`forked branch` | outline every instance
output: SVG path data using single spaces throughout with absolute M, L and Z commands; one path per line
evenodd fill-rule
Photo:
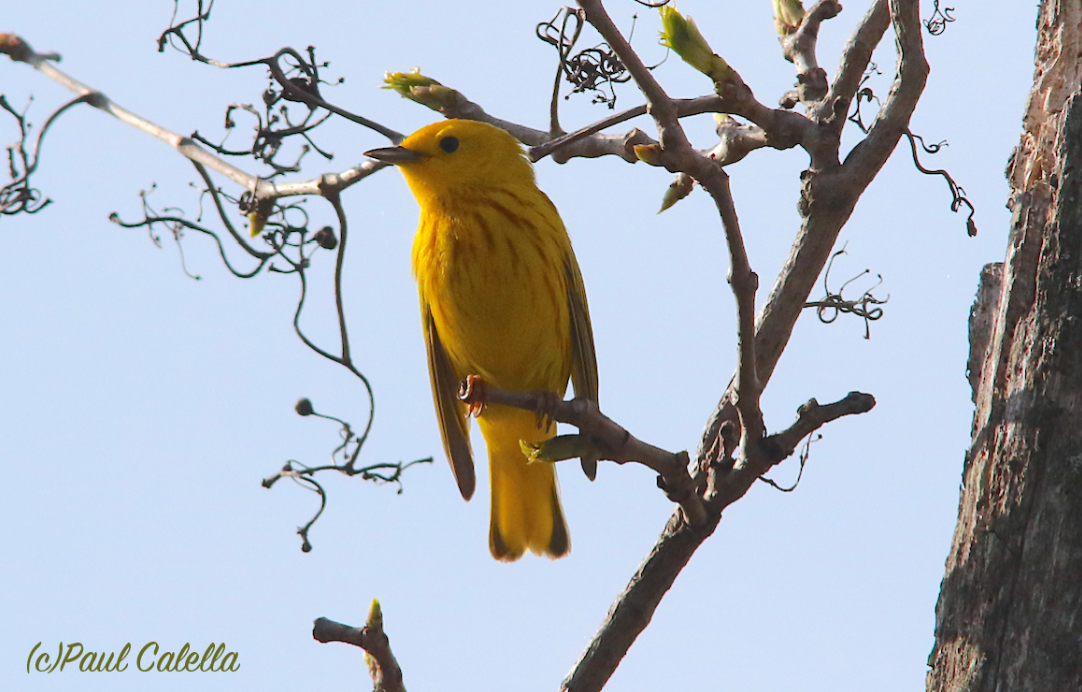
M 864 413 L 874 406 L 874 398 L 866 394 L 852 393 L 841 401 L 821 407 L 813 399 L 798 410 L 798 419 L 790 428 L 765 439 L 761 448 L 771 453 L 758 456 L 756 462 L 732 467 L 720 461 L 707 467 L 703 458 L 697 459 L 695 466 L 706 471 L 709 478 L 706 494 L 707 522 L 698 526 L 689 525 L 681 511 L 674 511 L 656 543 L 622 593 L 618 595 L 605 619 L 561 687 L 562 692 L 597 692 L 603 688 L 636 638 L 647 626 L 661 600 L 698 547 L 716 529 L 724 509 L 741 498 L 760 475 L 792 454 L 801 439 L 827 423 L 843 416 Z
M 318 618 L 313 624 L 313 638 L 322 643 L 339 642 L 361 647 L 366 653 L 365 658 L 373 685 L 373 692 L 406 692 L 402 671 L 390 647 L 389 639 L 383 629 L 383 617 L 379 601 L 374 601 L 371 607 L 366 625 L 362 628 L 352 627 L 324 618 Z

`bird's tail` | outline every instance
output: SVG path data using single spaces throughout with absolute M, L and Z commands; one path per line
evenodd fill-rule
M 496 559 L 509 562 L 518 559 L 527 548 L 536 554 L 543 554 L 555 559 L 565 556 L 570 550 L 569 535 L 560 502 L 554 464 L 543 462 L 528 463 L 520 445 L 520 440 L 537 444 L 554 436 L 554 425 L 547 431 L 538 429 L 535 413 L 498 406 L 489 406 L 478 420 L 489 450 L 491 495 L 491 510 L 489 544 L 491 553 Z

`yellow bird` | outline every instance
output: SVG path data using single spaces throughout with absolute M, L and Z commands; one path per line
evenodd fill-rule
M 457 397 L 459 382 L 474 374 L 492 386 L 516 390 L 547 390 L 563 396 L 570 376 L 577 396 L 597 401 L 597 366 L 584 286 L 567 232 L 554 205 L 536 185 L 533 169 L 518 142 L 501 128 L 475 121 L 449 120 L 424 127 L 395 147 L 372 150 L 366 155 L 399 166 L 420 206 L 420 221 L 412 252 L 412 267 L 418 286 L 432 388 L 445 451 L 463 497 L 468 501 L 475 490 L 475 476 L 468 434 L 468 409 Z M 497 560 L 514 561 L 527 549 L 556 559 L 570 552 L 570 540 L 559 497 L 553 464 L 528 462 L 519 442 L 539 443 L 555 435 L 555 424 L 540 430 L 534 412 L 489 404 L 477 418 L 489 451 L 491 498 L 489 549 Z M 595 462 L 582 464 L 591 479 L 596 469 Z

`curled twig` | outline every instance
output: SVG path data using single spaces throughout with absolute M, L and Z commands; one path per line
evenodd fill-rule
M 0 189 L 0 214 L 11 215 L 22 213 L 32 214 L 40 211 L 52 201 L 42 197 L 40 191 L 30 186 L 30 178 L 39 166 L 41 149 L 46 135 L 59 117 L 76 105 L 93 102 L 93 94 L 81 94 L 63 104 L 50 114 L 41 128 L 32 146 L 27 147 L 32 127 L 25 118 L 26 108 L 23 112 L 16 111 L 0 94 L 0 107 L 16 119 L 20 132 L 20 141 L 8 146 L 9 174 L 12 181 Z M 27 45 L 26 51 L 32 52 Z
M 397 495 L 403 492 L 402 476 L 407 469 L 415 465 L 433 463 L 432 457 L 406 462 L 384 462 L 358 467 L 356 464 L 368 430 L 358 437 L 348 422 L 334 416 L 316 412 L 309 399 L 303 398 L 296 403 L 295 410 L 300 416 L 311 416 L 339 423 L 341 442 L 330 452 L 330 463 L 317 466 L 309 466 L 295 460 L 289 460 L 279 472 L 263 480 L 262 486 L 269 489 L 281 478 L 290 478 L 302 486 L 317 493 L 321 499 L 320 508 L 308 522 L 296 531 L 302 538 L 302 551 L 309 552 L 311 548 L 307 533 L 325 509 L 327 498 L 326 490 L 312 477 L 318 472 L 336 471 L 348 477 L 359 476 L 364 480 L 371 481 L 379 485 L 394 484 L 398 485 Z
M 956 183 L 947 171 L 940 169 L 931 170 L 924 167 L 920 161 L 917 146 L 917 141 L 926 153 L 934 155 L 947 145 L 946 141 L 930 145 L 926 144 L 921 136 L 914 133 L 908 127 L 902 133 L 909 141 L 914 166 L 921 172 L 927 175 L 938 175 L 943 177 L 947 183 L 952 196 L 950 210 L 957 213 L 964 205 L 969 211 L 966 221 L 967 234 L 971 237 L 978 235 L 974 219 L 975 209 L 966 196 L 963 188 Z M 869 87 L 861 87 L 857 93 L 848 120 L 856 125 L 866 135 L 871 127 L 865 124 L 861 109 L 861 102 L 879 104 L 879 100 Z M 879 74 L 873 62 L 861 82 L 862 85 L 874 73 Z
M 302 539 L 301 551 L 307 553 L 313 549 L 308 537 L 309 531 L 322 514 L 326 507 L 327 499 L 326 491 L 314 478 L 296 473 L 291 464 L 300 462 L 286 462 L 280 475 L 291 477 L 294 482 L 301 487 L 317 493 L 320 498 L 320 508 L 304 526 L 297 528 L 297 533 Z M 271 487 L 265 479 L 264 487 Z
M 33 214 L 48 206 L 52 201 L 43 197 L 41 192 L 30 185 L 30 177 L 36 167 L 38 146 L 29 147 L 28 143 L 31 127 L 25 116 L 32 99 L 27 104 L 23 111 L 18 111 L 10 105 L 4 96 L 0 94 L 0 107 L 14 117 L 20 132 L 19 142 L 7 146 L 9 174 L 12 182 L 0 189 L 0 214 L 11 215 L 22 213 Z
M 810 447 L 812 443 L 823 439 L 821 434 L 810 435 L 805 439 L 805 443 L 799 455 L 799 468 L 798 475 L 791 486 L 787 487 L 783 487 L 773 480 L 763 475 L 759 477 L 759 480 L 766 483 L 781 492 L 793 492 L 797 487 L 802 478 L 806 463 L 810 455 Z
M 843 297 L 844 290 L 853 282 L 871 272 L 867 269 L 845 282 L 836 293 L 829 289 L 829 275 L 836 257 L 847 253 L 844 246 L 832 255 L 825 270 L 823 282 L 825 297 L 819 300 L 805 303 L 805 308 L 816 308 L 817 316 L 823 324 L 831 324 L 842 313 L 854 314 L 865 320 L 865 339 L 870 339 L 870 321 L 875 321 L 883 317 L 883 310 L 877 306 L 885 304 L 889 301 L 889 296 L 885 299 L 878 299 L 871 292 L 882 283 L 882 275 L 878 276 L 879 281 L 855 300 L 848 300 Z
M 918 170 L 927 175 L 938 175 L 943 177 L 948 185 L 952 198 L 950 207 L 952 212 L 958 212 L 963 205 L 970 210 L 966 221 L 967 234 L 971 237 L 978 235 L 974 219 L 975 209 L 972 203 L 967 199 L 964 189 L 956 183 L 947 171 L 941 169 L 929 170 L 922 165 L 919 159 L 916 143 L 918 139 L 924 151 L 930 154 L 935 154 L 944 146 L 946 146 L 946 142 L 930 145 L 925 144 L 922 137 L 914 134 L 908 128 L 904 133 L 910 143 L 913 161 Z
M 219 234 L 201 223 L 201 217 L 194 221 L 184 218 L 183 210 L 173 207 L 167 208 L 160 211 L 151 206 L 148 197 L 157 188 L 153 184 L 150 189 L 139 193 L 142 209 L 143 219 L 133 222 L 126 222 L 121 219 L 118 213 L 114 212 L 109 216 L 109 220 L 124 228 L 147 228 L 150 239 L 161 248 L 160 236 L 154 231 L 159 228 L 164 228 L 171 234 L 180 252 L 183 253 L 182 242 L 185 230 L 195 231 L 211 238 L 215 243 L 223 263 L 229 272 L 239 278 L 253 278 L 272 260 L 276 253 L 250 253 L 258 262 L 249 270 L 242 270 L 235 267 L 228 257 L 225 246 Z M 196 280 L 200 277 L 190 274 L 185 266 L 184 272 Z M 225 197 L 225 193 L 218 190 L 213 193 Z
M 204 23 L 208 21 L 215 0 L 197 0 L 196 16 L 185 20 L 177 20 L 180 9 L 180 0 L 174 0 L 174 8 L 169 27 L 159 37 L 157 42 L 159 52 L 164 52 L 167 43 L 177 50 L 188 55 L 194 59 L 208 62 L 199 52 L 203 38 Z M 194 41 L 189 39 L 184 30 L 194 26 L 196 34 Z
M 922 22 L 930 35 L 935 36 L 941 35 L 945 30 L 947 24 L 957 20 L 950 14 L 955 10 L 949 7 L 941 9 L 939 5 L 939 0 L 934 0 L 933 9 L 933 13 L 929 19 Z
M 558 52 L 558 63 L 550 103 L 550 133 L 557 135 L 563 131 L 559 123 L 558 112 L 559 96 L 561 80 L 565 70 L 568 57 L 581 32 L 584 22 L 584 17 L 582 12 L 569 7 L 563 7 L 550 21 L 539 23 L 534 30 L 539 39 L 555 47 Z M 575 24 L 569 31 L 569 24 Z M 559 21 L 559 30 L 555 27 Z
M 870 125 L 864 122 L 861 106 L 862 103 L 874 103 L 879 107 L 880 101 L 871 88 L 864 86 L 871 78 L 882 74 L 875 62 L 869 62 L 861 78 L 853 101 L 851 113 L 847 116 L 847 120 L 857 126 L 864 134 L 868 134 Z
M 535 31 L 538 38 L 556 48 L 559 55 L 558 71 L 573 87 L 571 94 L 590 92 L 594 94 L 592 103 L 604 103 L 611 109 L 615 108 L 616 97 L 614 85 L 628 82 L 631 78 L 624 66 L 608 44 L 604 42 L 571 55 L 572 50 L 580 35 L 584 22 L 584 12 L 564 7 L 551 20 L 537 24 Z M 552 116 L 555 125 L 555 104 Z M 553 97 L 555 103 L 558 84 Z M 558 127 L 551 131 L 558 132 Z

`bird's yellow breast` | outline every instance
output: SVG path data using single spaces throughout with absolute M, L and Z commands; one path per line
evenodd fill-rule
M 501 187 L 491 187 L 421 200 L 423 213 L 413 249 L 412 261 L 423 307 L 426 303 L 458 377 L 475 373 L 496 386 L 514 389 L 545 389 L 564 394 L 570 371 L 570 343 L 565 262 L 571 243 L 552 203 L 537 188 L 518 190 Z

